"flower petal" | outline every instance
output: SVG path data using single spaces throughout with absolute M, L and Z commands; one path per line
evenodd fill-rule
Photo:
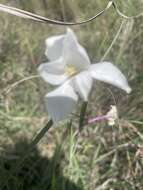
M 47 38 L 46 41 L 46 49 L 45 54 L 49 60 L 53 61 L 54 60 L 58 59 L 62 54 L 63 47 L 63 43 L 65 35 L 58 35 L 60 36 L 55 36 Z
M 55 90 L 47 94 L 45 98 L 46 107 L 49 114 L 53 121 L 56 122 L 66 119 L 69 114 L 73 111 L 76 106 L 78 98 L 76 93 L 75 93 L 73 89 L 69 84 L 65 83 L 65 84 L 61 86 Z
M 131 91 L 131 88 L 129 86 L 126 78 L 122 72 L 115 66 L 112 63 L 108 62 L 101 62 L 103 63 L 99 63 L 91 65 L 90 68 L 91 76 L 96 79 L 101 81 L 106 82 L 115 86 L 124 90 L 128 93 L 132 92 Z
M 65 36 L 63 47 L 63 56 L 65 61 L 67 65 L 74 66 L 78 72 L 79 71 L 80 71 L 84 70 L 88 68 L 90 64 L 90 61 L 87 53 L 85 49 L 79 44 L 75 35 L 73 31 L 69 28 L 67 30 L 67 34 Z
M 52 62 L 46 63 L 41 64 L 38 69 L 39 72 L 41 77 L 47 82 L 53 85 L 58 85 L 63 83 L 68 77 L 65 73 L 64 75 L 64 60 L 63 62 L 62 58 L 61 58 L 57 60 Z
M 85 102 L 86 100 L 87 102 L 89 94 L 92 87 L 92 83 L 93 81 L 91 77 L 89 72 L 85 71 L 83 72 L 82 72 L 74 77 L 73 78 L 72 83 L 73 87 L 75 90 Z

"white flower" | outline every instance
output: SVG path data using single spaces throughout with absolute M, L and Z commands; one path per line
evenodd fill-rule
M 96 79 L 113 85 L 124 90 L 130 94 L 131 90 L 125 77 L 119 69 L 110 62 L 104 62 L 93 64 L 91 64 L 90 60 L 86 51 L 78 42 L 76 37 L 73 31 L 69 27 L 64 35 L 55 36 L 51 37 L 46 40 L 46 51 L 45 53 L 50 62 L 41 64 L 38 69 L 41 76 L 45 81 L 53 85 L 59 85 L 59 87 L 46 95 L 45 100 L 47 110 L 50 116 L 53 120 L 55 122 L 65 119 L 75 108 L 78 100 L 78 94 L 84 101 L 88 101 L 88 96 L 92 87 L 93 79 Z
M 109 106 L 112 108 L 107 112 L 106 116 L 107 116 L 108 123 L 110 126 L 114 126 L 116 121 L 118 118 L 117 107 L 114 105 Z

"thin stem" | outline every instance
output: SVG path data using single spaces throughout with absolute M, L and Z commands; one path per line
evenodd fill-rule
M 143 16 L 143 12 L 140 13 L 136 15 L 132 16 L 128 16 L 121 12 L 118 7 L 115 3 L 116 2 L 112 1 L 112 4 L 116 11 L 119 16 L 123 18 L 128 20 L 131 19 L 135 19 Z
M 32 20 L 43 23 L 50 24 L 63 25 L 67 26 L 76 25 L 85 24 L 94 20 L 105 13 L 111 6 L 113 6 L 115 10 L 118 15 L 119 16 L 125 19 L 135 19 L 140 17 L 143 16 L 143 13 L 137 14 L 139 15 L 132 16 L 128 16 L 122 13 L 116 5 L 114 0 L 110 0 L 105 8 L 98 13 L 94 16 L 89 18 L 89 19 L 77 22 L 64 22 L 56 20 L 53 20 L 36 14 L 26 11 L 13 7 L 4 5 L 5 4 L 0 4 L 0 11 L 6 12 L 13 15 L 18 16 L 23 18 Z
M 31 143 L 28 150 L 27 151 L 26 155 L 19 161 L 15 169 L 16 171 L 19 167 L 29 155 L 33 149 L 37 145 L 47 132 L 52 126 L 53 125 L 53 121 L 51 120 L 48 121 L 48 122 L 40 131 L 35 137 Z
M 11 84 L 10 87 L 9 87 L 3 90 L 5 91 L 2 91 L 6 94 L 9 94 L 11 91 L 12 90 L 22 83 L 32 79 L 38 78 L 41 76 L 37 75 L 31 75 L 33 76 L 26 77 L 20 80 L 15 82 L 16 83 Z
M 143 16 L 143 13 L 137 14 L 139 15 L 131 16 L 130 17 L 122 13 L 118 8 L 114 1 L 115 0 L 110 0 L 105 8 L 98 13 L 94 16 L 89 18 L 89 19 L 77 22 L 64 22 L 56 20 L 53 20 L 36 14 L 26 11 L 10 6 L 7 6 L 3 4 L 0 4 L 0 11 L 6 12 L 13 15 L 27 19 L 28 19 L 39 22 L 48 24 L 63 25 L 68 26 L 75 25 L 79 25 L 88 23 L 94 20 L 105 13 L 111 6 L 113 6 L 115 10 L 118 15 L 119 16 L 125 19 L 135 19 L 140 17 Z
M 41 129 L 41 130 L 33 140 L 30 146 L 30 150 L 34 148 L 32 147 L 35 147 L 40 141 L 51 127 L 52 127 L 53 123 L 52 119 L 51 121 L 50 119 L 49 122 L 45 125 L 46 126 Z
M 117 32 L 111 44 L 103 56 L 101 60 L 102 61 L 104 61 L 107 56 L 115 43 L 119 36 L 121 31 L 122 31 L 123 25 L 124 27 L 125 20 L 123 20 L 120 26 L 120 27 Z
M 108 119 L 113 117 L 107 115 L 103 115 L 101 116 L 96 116 L 98 117 L 88 119 L 87 124 L 92 124 L 98 121 L 108 120 Z
M 84 125 L 86 112 L 87 108 L 88 102 L 83 102 L 82 106 L 81 107 L 80 117 L 79 122 L 79 131 L 81 132 L 83 128 Z
M 19 160 L 16 166 L 11 172 L 9 176 L 7 176 L 6 181 L 3 185 L 2 183 L 2 187 L 7 183 L 10 178 L 23 164 L 23 163 L 25 160 L 29 155 L 33 149 L 40 141 L 44 136 L 48 130 L 52 127 L 53 123 L 52 119 L 51 121 L 50 119 L 47 124 L 46 124 L 36 136 L 33 140 L 31 144 L 30 145 L 29 149 L 27 151 L 26 155 L 24 156 L 23 157 L 21 160 Z
M 109 1 L 106 7 L 94 16 L 86 20 L 78 22 L 64 22 L 56 20 L 53 20 L 36 14 L 26 11 L 10 6 L 7 6 L 3 4 L 0 4 L 0 11 L 6 12 L 13 15 L 27 19 L 28 19 L 39 22 L 51 24 L 62 25 L 70 25 L 68 26 L 72 25 L 76 25 L 85 24 L 95 19 L 105 13 L 111 6 L 113 2 L 114 1 Z

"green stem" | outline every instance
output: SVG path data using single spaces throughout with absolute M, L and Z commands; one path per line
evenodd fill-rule
M 87 108 L 88 102 L 83 102 L 82 106 L 81 107 L 80 117 L 79 122 L 79 131 L 81 132 L 83 128 L 85 119 L 85 116 Z
M 24 155 L 22 159 L 18 161 L 17 165 L 16 166 L 11 172 L 9 176 L 8 175 L 6 181 L 3 185 L 2 183 L 2 187 L 3 187 L 12 175 L 18 170 L 19 170 L 20 167 L 22 167 L 23 163 L 28 156 L 29 156 L 31 152 L 34 148 L 40 141 L 44 136 L 48 130 L 52 127 L 53 123 L 52 119 L 51 121 L 50 119 L 48 122 L 41 130 L 36 136 L 30 145 L 28 151 L 27 149 L 26 155 Z
M 39 132 L 31 143 L 28 150 L 27 151 L 26 155 L 21 159 L 17 165 L 17 167 L 19 167 L 29 155 L 33 149 L 34 147 L 35 149 L 35 147 L 40 141 L 44 136 L 48 130 L 52 127 L 53 123 L 52 119 L 51 121 L 50 119 L 47 124 L 42 128 L 40 132 Z
M 48 120 L 50 121 L 45 125 L 46 126 L 41 129 L 41 130 L 36 136 L 32 142 L 30 146 L 30 150 L 34 148 L 32 147 L 35 147 L 40 141 L 46 133 L 52 126 L 53 125 L 53 121 L 52 120 Z

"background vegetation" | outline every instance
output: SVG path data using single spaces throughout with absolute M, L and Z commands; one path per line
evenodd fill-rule
M 91 126 L 86 126 L 79 137 L 76 134 L 77 128 L 76 121 L 72 127 L 67 128 L 67 122 L 63 123 L 59 128 L 52 128 L 40 143 L 20 165 L 17 164 L 26 154 L 29 144 L 38 131 L 44 126 L 48 119 L 43 103 L 44 94 L 52 88 L 44 83 L 40 78 L 36 78 L 38 65 L 47 60 L 44 54 L 45 48 L 45 39 L 49 36 L 65 32 L 65 27 L 35 23 L 2 13 L 0 13 L 0 121 L 0 189 L 5 190 L 68 190 L 72 189 L 77 190 L 143 190 L 143 87 L 143 17 L 127 20 L 119 17 L 112 7 L 105 14 L 94 21 L 86 25 L 72 27 L 77 35 L 81 43 L 87 50 L 93 63 L 102 60 L 110 60 L 122 70 L 126 75 L 133 90 L 131 94 L 127 95 L 118 89 L 97 82 L 93 90 L 88 107 L 88 112 L 90 116 L 105 114 L 111 105 L 116 103 L 120 118 L 116 126 L 110 127 L 105 123 L 98 123 Z M 31 0 L 27 1 L 23 0 L 1 0 L 1 3 L 8 4 L 46 16 L 53 19 L 73 21 L 86 19 L 96 14 L 106 6 L 108 0 Z M 143 12 L 143 0 L 117 0 L 117 4 L 122 12 L 131 16 Z

